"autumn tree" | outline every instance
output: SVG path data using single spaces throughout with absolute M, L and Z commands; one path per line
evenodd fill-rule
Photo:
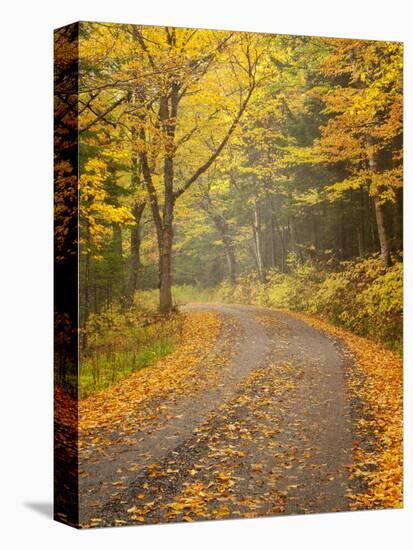
M 161 312 L 172 309 L 172 284 L 191 283 L 216 287 L 225 277 L 232 285 L 245 274 L 254 274 L 265 285 L 273 270 L 292 273 L 297 265 L 339 269 L 340 262 L 380 251 L 385 266 L 401 248 L 402 46 L 395 43 L 313 38 L 110 24 L 84 23 L 80 24 L 79 103 L 80 171 L 83 178 L 97 177 L 90 169 L 94 162 L 104 167 L 99 185 L 104 195 L 101 214 L 92 224 L 104 229 L 101 240 L 88 247 L 87 224 L 82 222 L 82 238 L 85 251 L 81 259 L 81 275 L 91 288 L 84 293 L 94 312 L 109 306 L 112 301 L 130 305 L 137 290 L 159 288 Z M 128 214 L 122 221 L 112 219 L 113 208 Z
M 321 136 L 315 146 L 325 163 L 336 163 L 345 162 L 349 172 L 348 177 L 330 187 L 330 192 L 341 192 L 351 189 L 356 190 L 367 184 L 374 203 L 378 234 L 383 264 L 387 267 L 390 265 L 390 245 L 388 231 L 386 227 L 383 206 L 386 201 L 395 202 L 397 189 L 401 187 L 402 179 L 401 169 L 402 99 L 402 47 L 401 43 L 379 42 L 334 39 L 328 41 L 328 54 L 320 64 L 320 70 L 327 76 L 335 79 L 335 83 L 327 89 L 319 89 L 325 104 L 325 111 L 333 116 L 327 122 L 321 129 Z

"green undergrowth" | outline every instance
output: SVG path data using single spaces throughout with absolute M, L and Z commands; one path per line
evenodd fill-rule
M 242 274 L 237 277 L 237 282 L 234 286 L 225 281 L 215 289 L 200 289 L 186 285 L 175 288 L 175 295 L 179 297 L 179 303 L 202 301 L 247 304 L 306 313 L 347 329 L 354 333 L 380 342 L 390 349 L 402 353 L 403 311 L 403 266 L 401 258 L 394 257 L 392 267 L 385 269 L 378 254 L 366 258 L 344 262 L 334 266 L 318 266 L 311 263 L 299 263 L 295 257 L 291 254 L 287 273 L 282 273 L 275 269 L 267 271 L 265 282 L 260 282 L 255 273 Z
M 165 341 L 157 342 L 141 351 L 132 351 L 114 352 L 107 354 L 98 354 L 94 356 L 82 359 L 80 367 L 79 386 L 79 398 L 84 398 L 95 392 L 106 388 L 120 381 L 131 373 L 154 364 L 163 357 L 175 351 L 176 343 L 171 341 Z
M 281 273 L 276 270 L 268 271 L 266 283 L 259 282 L 254 274 L 240 276 L 235 287 L 225 283 L 218 289 L 217 296 L 223 301 L 227 302 L 253 304 L 271 308 L 303 312 L 343 327 L 357 334 L 380 342 L 401 354 L 402 348 L 403 316 L 403 264 L 395 257 L 392 267 L 385 269 L 378 254 L 362 260 L 343 262 L 333 270 L 315 266 L 309 263 L 291 265 L 289 273 Z
M 81 337 L 86 333 L 85 342 L 80 355 L 79 380 L 79 397 L 84 398 L 93 393 L 108 387 L 120 381 L 131 373 L 156 364 L 158 360 L 173 352 L 179 342 L 181 332 L 182 320 L 180 315 L 175 313 L 168 316 L 160 316 L 156 314 L 156 303 L 153 292 L 137 292 L 133 305 L 127 310 L 114 306 L 102 313 L 91 315 Z
M 218 296 L 217 289 L 211 288 L 203 288 L 198 286 L 194 286 L 186 284 L 181 285 L 175 285 L 172 290 L 173 300 L 176 305 L 182 305 L 193 302 L 211 302 L 216 301 Z

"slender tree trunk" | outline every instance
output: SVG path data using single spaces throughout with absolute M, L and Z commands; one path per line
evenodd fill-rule
M 233 249 L 232 243 L 227 239 L 223 237 L 223 242 L 228 268 L 229 279 L 232 285 L 235 285 L 236 281 L 236 262 L 235 255 Z
M 173 232 L 174 199 L 173 190 L 173 181 L 174 175 L 173 158 L 167 155 L 164 160 L 164 186 L 165 200 L 163 209 L 162 240 L 160 250 L 160 263 L 159 267 L 160 289 L 160 312 L 165 313 L 170 312 L 173 306 L 172 297 L 172 260 Z
M 236 282 L 236 260 L 234 250 L 234 245 L 231 238 L 228 223 L 222 214 L 213 211 L 214 205 L 213 207 L 212 201 L 207 192 L 205 195 L 206 205 L 203 207 L 209 215 L 213 222 L 219 234 L 222 241 L 227 262 L 229 280 L 233 286 Z
M 233 245 L 232 241 L 227 232 L 223 231 L 220 231 L 220 234 L 223 245 L 228 267 L 228 272 L 229 280 L 233 286 L 236 282 L 236 262 Z
M 265 275 L 263 266 L 262 251 L 261 226 L 259 209 L 256 200 L 254 203 L 252 229 L 255 248 L 256 259 L 258 275 L 260 281 L 265 283 Z
M 140 257 L 141 237 L 141 221 L 145 206 L 145 202 L 140 204 L 135 204 L 132 210 L 132 213 L 134 217 L 134 224 L 131 230 L 130 243 L 131 264 L 130 265 L 129 292 L 130 298 L 133 299 L 133 296 L 138 286 L 139 273 L 142 265 Z
M 385 227 L 383 210 L 382 206 L 380 202 L 380 198 L 378 194 L 375 194 L 373 198 L 374 202 L 376 218 L 378 234 L 379 238 L 381 253 L 382 261 L 383 265 L 387 268 L 391 265 L 390 255 L 390 251 L 386 229 Z
M 380 199 L 380 188 L 375 190 L 373 197 L 376 218 L 377 228 L 380 246 L 382 261 L 383 265 L 387 268 L 391 265 L 390 252 L 389 242 L 385 225 L 383 208 Z M 377 153 L 372 153 L 369 160 L 369 167 L 373 173 L 377 172 Z
M 357 215 L 358 220 L 357 231 L 358 245 L 358 249 L 359 257 L 363 257 L 365 253 L 365 245 L 364 222 L 365 213 L 364 204 L 364 189 L 360 186 L 359 192 L 359 196 L 358 217 Z
M 341 260 L 345 260 L 347 256 L 346 253 L 346 236 L 345 215 L 344 208 L 342 199 L 339 201 L 340 217 L 340 258 Z
M 286 272 L 285 271 L 285 261 L 286 257 L 285 250 L 284 233 L 282 229 L 279 224 L 278 219 L 275 213 L 275 211 L 272 211 L 272 219 L 275 225 L 276 230 L 278 235 L 281 246 L 281 251 L 280 268 L 282 273 Z
M 98 302 L 98 291 L 96 283 L 94 286 L 94 313 L 98 313 L 99 309 Z
M 86 221 L 85 235 L 86 237 L 86 255 L 85 259 L 84 282 L 84 303 L 83 326 L 84 330 L 88 319 L 90 310 L 90 277 L 91 257 L 90 250 L 91 242 L 90 225 L 89 221 Z M 84 350 L 87 346 L 87 334 L 85 329 L 82 336 L 82 346 Z
M 375 220 L 374 203 L 373 199 L 369 194 L 368 199 L 369 226 L 370 246 L 370 251 L 376 251 L 378 246 L 377 233 L 377 225 Z
M 403 246 L 403 193 L 402 189 L 396 189 L 396 200 L 393 206 L 394 225 L 395 231 L 395 248 L 398 250 L 402 250 Z
M 274 218 L 272 212 L 270 212 L 270 247 L 271 263 L 271 267 L 274 268 L 276 267 L 277 258 L 276 241 Z
M 113 251 L 115 260 L 114 269 L 114 274 L 117 279 L 117 281 L 113 288 L 115 297 L 117 297 L 122 305 L 122 306 L 126 306 L 128 301 L 127 290 L 127 282 L 125 278 L 125 270 L 123 252 L 123 237 L 121 224 L 117 223 L 112 224 L 113 236 Z

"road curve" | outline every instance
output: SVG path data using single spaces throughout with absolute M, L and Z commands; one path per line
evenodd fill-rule
M 171 500 L 185 485 L 185 468 L 193 460 L 199 462 L 212 460 L 209 448 L 196 434 L 200 431 L 210 440 L 215 437 L 221 409 L 245 390 L 242 385 L 256 372 L 263 372 L 261 378 L 253 379 L 248 389 L 252 400 L 268 387 L 278 388 L 289 387 L 289 392 L 273 391 L 261 423 L 277 427 L 276 447 L 281 453 L 274 453 L 273 435 L 251 448 L 239 470 L 253 466 L 257 472 L 240 486 L 238 491 L 266 493 L 269 477 L 284 498 L 282 513 L 291 514 L 349 509 L 346 494 L 348 488 L 347 467 L 351 460 L 351 419 L 348 405 L 345 372 L 347 360 L 339 343 L 303 322 L 284 312 L 249 306 L 214 304 L 189 304 L 181 309 L 185 311 L 212 311 L 222 316 L 224 326 L 232 324 L 237 328 L 219 339 L 209 359 L 218 362 L 225 356 L 219 377 L 213 386 L 194 396 L 171 401 L 167 415 L 148 433 L 138 430 L 129 437 L 127 443 L 120 442 L 110 446 L 103 459 L 86 461 L 81 465 L 85 476 L 81 483 L 81 523 L 88 524 L 91 517 L 102 516 L 106 525 L 113 524 L 114 518 L 128 517 L 125 510 L 132 505 L 137 491 L 147 483 L 147 465 L 176 462 L 182 469 L 179 480 L 159 489 Z M 116 479 L 116 472 L 122 472 L 122 486 L 115 496 L 108 480 Z M 152 522 L 168 521 L 168 517 L 153 513 Z M 263 505 L 257 510 L 264 515 L 274 509 Z M 136 466 L 131 473 L 128 467 L 132 462 Z M 232 438 L 231 445 L 237 445 L 236 438 Z

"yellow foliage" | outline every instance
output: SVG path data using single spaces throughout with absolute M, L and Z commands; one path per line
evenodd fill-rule
M 80 237 L 81 251 L 84 254 L 91 251 L 92 244 L 98 249 L 102 244 L 105 237 L 111 235 L 112 228 L 111 224 L 118 223 L 125 224 L 129 224 L 133 222 L 133 218 L 130 212 L 126 207 L 113 205 L 108 202 L 108 193 L 105 187 L 105 183 L 108 176 L 106 162 L 97 158 L 92 158 L 87 163 L 79 182 L 79 207 L 80 221 L 82 229 Z

